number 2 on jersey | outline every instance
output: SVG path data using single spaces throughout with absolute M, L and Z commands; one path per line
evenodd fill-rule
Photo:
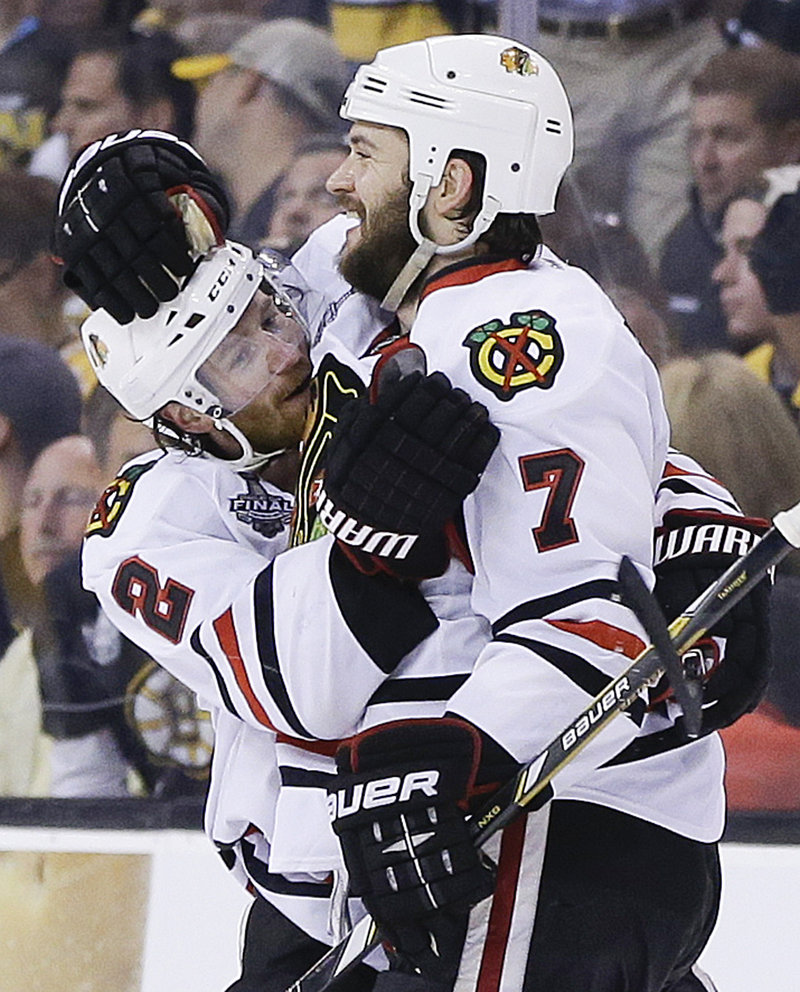
M 139 612 L 146 625 L 173 643 L 178 643 L 181 638 L 189 607 L 194 591 L 170 578 L 161 586 L 157 570 L 137 555 L 120 564 L 112 586 L 112 595 L 121 608 L 134 617 Z
M 544 489 L 548 491 L 541 523 L 532 530 L 533 539 L 540 553 L 578 542 L 579 538 L 571 512 L 574 499 L 584 468 L 584 460 L 568 448 L 519 457 L 519 463 L 525 492 Z

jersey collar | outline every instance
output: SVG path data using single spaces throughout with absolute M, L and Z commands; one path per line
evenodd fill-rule
M 520 259 L 496 256 L 484 256 L 470 258 L 453 264 L 435 273 L 425 284 L 420 295 L 420 302 L 436 290 L 449 287 L 468 285 L 479 281 L 488 276 L 501 272 L 514 271 L 528 268 L 528 264 Z

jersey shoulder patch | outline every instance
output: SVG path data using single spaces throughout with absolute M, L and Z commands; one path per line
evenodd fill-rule
M 554 318 L 544 311 L 535 309 L 522 312 L 513 312 L 508 320 L 498 317 L 485 322 L 468 333 L 461 344 L 470 350 L 470 367 L 473 375 L 480 385 L 489 390 L 501 401 L 510 401 L 517 393 L 530 388 L 550 389 L 563 363 L 564 349 Z
M 90 516 L 85 535 L 87 538 L 93 536 L 108 537 L 113 533 L 132 495 L 135 484 L 144 474 L 158 462 L 159 458 L 145 463 L 133 465 L 126 469 L 104 490 Z
M 251 527 L 255 532 L 267 538 L 274 538 L 290 524 L 293 510 L 293 499 L 285 494 L 268 491 L 254 472 L 241 472 L 240 476 L 245 486 L 245 490 L 229 498 L 229 508 L 239 522 Z

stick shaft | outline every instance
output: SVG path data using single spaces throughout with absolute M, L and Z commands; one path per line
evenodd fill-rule
M 503 828 L 523 809 L 536 806 L 535 801 L 559 772 L 614 718 L 625 711 L 642 690 L 657 681 L 665 671 L 655 646 L 649 645 L 620 676 L 615 679 L 534 759 L 520 769 L 515 778 L 500 788 L 489 803 L 472 818 L 472 829 L 476 846 L 482 846 L 496 830 Z M 772 528 L 745 556 L 736 562 L 668 626 L 676 652 L 682 655 L 700 639 L 777 564 L 791 551 L 793 547 L 777 528 Z

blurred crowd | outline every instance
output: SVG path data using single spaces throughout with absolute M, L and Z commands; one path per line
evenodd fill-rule
M 291 255 L 311 231 L 341 209 L 324 184 L 348 151 L 338 107 L 354 68 L 387 44 L 458 31 L 499 32 L 512 5 L 490 0 L 363 0 L 359 3 L 309 0 L 8 0 L 0 4 L 0 796 L 178 796 L 203 794 L 213 738 L 207 717 L 187 691 L 111 627 L 80 582 L 79 551 L 86 520 L 104 488 L 129 458 L 154 446 L 148 427 L 130 420 L 93 379 L 79 341 L 84 305 L 63 286 L 50 243 L 58 186 L 74 153 L 98 137 L 130 128 L 159 128 L 190 140 L 224 184 L 234 210 L 230 237 Z M 541 221 L 545 239 L 559 255 L 589 271 L 609 293 L 661 372 L 675 443 L 728 485 L 747 514 L 767 518 L 800 499 L 800 317 L 772 312 L 748 252 L 777 200 L 800 184 L 800 2 L 796 0 L 678 0 L 624 4 L 641 15 L 603 17 L 616 0 L 588 6 L 567 0 L 540 0 L 538 47 L 563 77 L 576 117 L 577 154 L 553 215 Z M 774 674 L 763 705 L 725 732 L 731 809 L 800 809 L 800 561 L 790 558 L 776 578 L 773 612 Z

